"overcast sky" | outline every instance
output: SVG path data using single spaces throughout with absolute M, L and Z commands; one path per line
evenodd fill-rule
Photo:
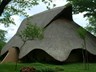
M 11 16 L 13 17 L 16 24 L 17 25 L 10 25 L 10 27 L 6 28 L 2 25 L 0 25 L 0 29 L 3 29 L 8 31 L 8 33 L 6 35 L 7 41 L 8 41 L 13 37 L 21 23 L 24 18 L 25 17 L 21 17 L 14 15 L 15 16 Z M 46 5 L 42 3 L 41 2 L 38 6 L 34 6 L 31 10 L 27 10 L 27 12 L 31 17 L 33 15 L 41 12 L 47 10 L 46 7 Z M 87 23 L 86 18 L 83 18 L 83 14 L 81 12 L 80 14 L 74 15 L 73 16 L 73 20 L 78 24 L 84 27 L 85 27 Z M 57 4 L 56 5 L 56 7 L 63 6 L 67 3 L 66 0 L 53 0 L 53 3 Z

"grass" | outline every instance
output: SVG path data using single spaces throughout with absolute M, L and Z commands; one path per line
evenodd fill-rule
M 4 64 L 0 64 L 0 72 L 20 72 L 20 68 L 25 67 L 29 67 L 27 66 L 36 68 L 37 72 L 96 72 L 96 63 L 89 63 L 89 69 L 85 70 L 84 67 L 85 66 L 81 63 L 75 63 L 71 64 L 59 65 L 46 64 L 38 63 L 19 63 L 18 62 L 17 67 L 16 71 L 15 68 L 16 64 L 14 63 L 8 63 Z

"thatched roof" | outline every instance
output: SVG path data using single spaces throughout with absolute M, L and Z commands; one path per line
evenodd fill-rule
M 13 47 L 18 47 L 20 50 L 19 58 L 21 58 L 28 54 L 30 52 L 35 49 L 41 49 L 43 50 L 55 59 L 59 61 L 65 61 L 68 57 L 71 51 L 75 49 L 82 48 L 83 41 L 80 37 L 77 32 L 77 30 L 80 26 L 75 23 L 72 18 L 72 6 L 69 4 L 67 4 L 67 5 L 49 10 L 35 15 L 31 17 L 25 19 L 21 24 L 21 25 L 18 30 L 17 33 L 26 28 L 26 24 L 28 24 L 28 22 L 32 24 L 37 24 L 37 25 L 42 27 L 45 28 L 44 35 L 44 39 L 40 40 L 37 40 L 27 41 L 23 47 L 22 49 L 21 47 L 23 43 L 23 42 L 17 35 L 16 33 L 11 40 L 5 45 L 1 52 L 1 55 L 5 53 L 9 48 L 15 46 Z M 96 37 L 95 37 L 91 34 L 88 32 L 86 37 L 86 41 L 87 51 L 95 55 L 96 55 Z

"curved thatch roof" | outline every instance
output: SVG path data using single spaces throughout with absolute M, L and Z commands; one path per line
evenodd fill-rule
M 43 12 L 28 18 L 24 20 L 19 28 L 17 33 L 24 29 L 25 27 L 26 29 L 26 24 L 29 22 L 33 24 L 38 24 L 36 25 L 41 26 L 45 28 L 44 35 L 44 39 L 40 40 L 27 41 L 25 45 L 24 44 L 23 48 L 20 48 L 22 46 L 23 42 L 17 35 L 14 35 L 14 36 L 5 46 L 2 50 L 1 53 L 1 55 L 5 53 L 9 48 L 15 46 L 15 47 L 19 47 L 20 50 L 19 58 L 21 58 L 28 54 L 30 52 L 35 49 L 41 49 L 48 53 L 50 55 L 55 59 L 59 61 L 65 61 L 68 57 L 71 51 L 74 49 L 82 48 L 83 41 L 80 37 L 77 32 L 77 30 L 80 26 L 75 23 L 72 19 L 72 7 L 69 5 L 65 5 L 67 6 L 57 8 Z M 87 51 L 88 51 L 93 54 L 96 55 L 96 37 L 95 37 L 88 32 L 87 34 L 86 41 Z

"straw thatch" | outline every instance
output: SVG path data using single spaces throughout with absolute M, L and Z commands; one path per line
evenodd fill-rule
M 44 51 L 54 58 L 55 59 L 59 61 L 65 61 L 68 57 L 72 50 L 77 49 L 82 49 L 83 40 L 80 37 L 77 32 L 77 30 L 80 26 L 75 23 L 72 18 L 72 6 L 68 4 L 63 7 L 60 7 L 50 10 L 37 14 L 31 17 L 27 18 L 22 22 L 20 27 L 19 28 L 17 32 L 14 36 L 4 47 L 1 52 L 1 56 L 2 55 L 7 51 L 8 51 L 9 48 L 14 47 L 18 47 L 20 50 L 19 57 L 20 59 L 27 55 L 30 52 L 35 49 L 40 49 Z M 23 47 L 22 49 L 21 47 L 23 43 L 24 42 L 20 39 L 21 38 L 17 36 L 17 33 L 26 28 L 26 24 L 29 24 L 27 23 L 36 24 L 41 27 L 45 28 L 44 34 L 44 38 L 41 40 L 37 40 L 27 41 Z M 90 52 L 92 54 L 96 55 L 96 37 L 95 37 L 91 34 L 88 32 L 87 31 L 86 42 L 87 51 Z

